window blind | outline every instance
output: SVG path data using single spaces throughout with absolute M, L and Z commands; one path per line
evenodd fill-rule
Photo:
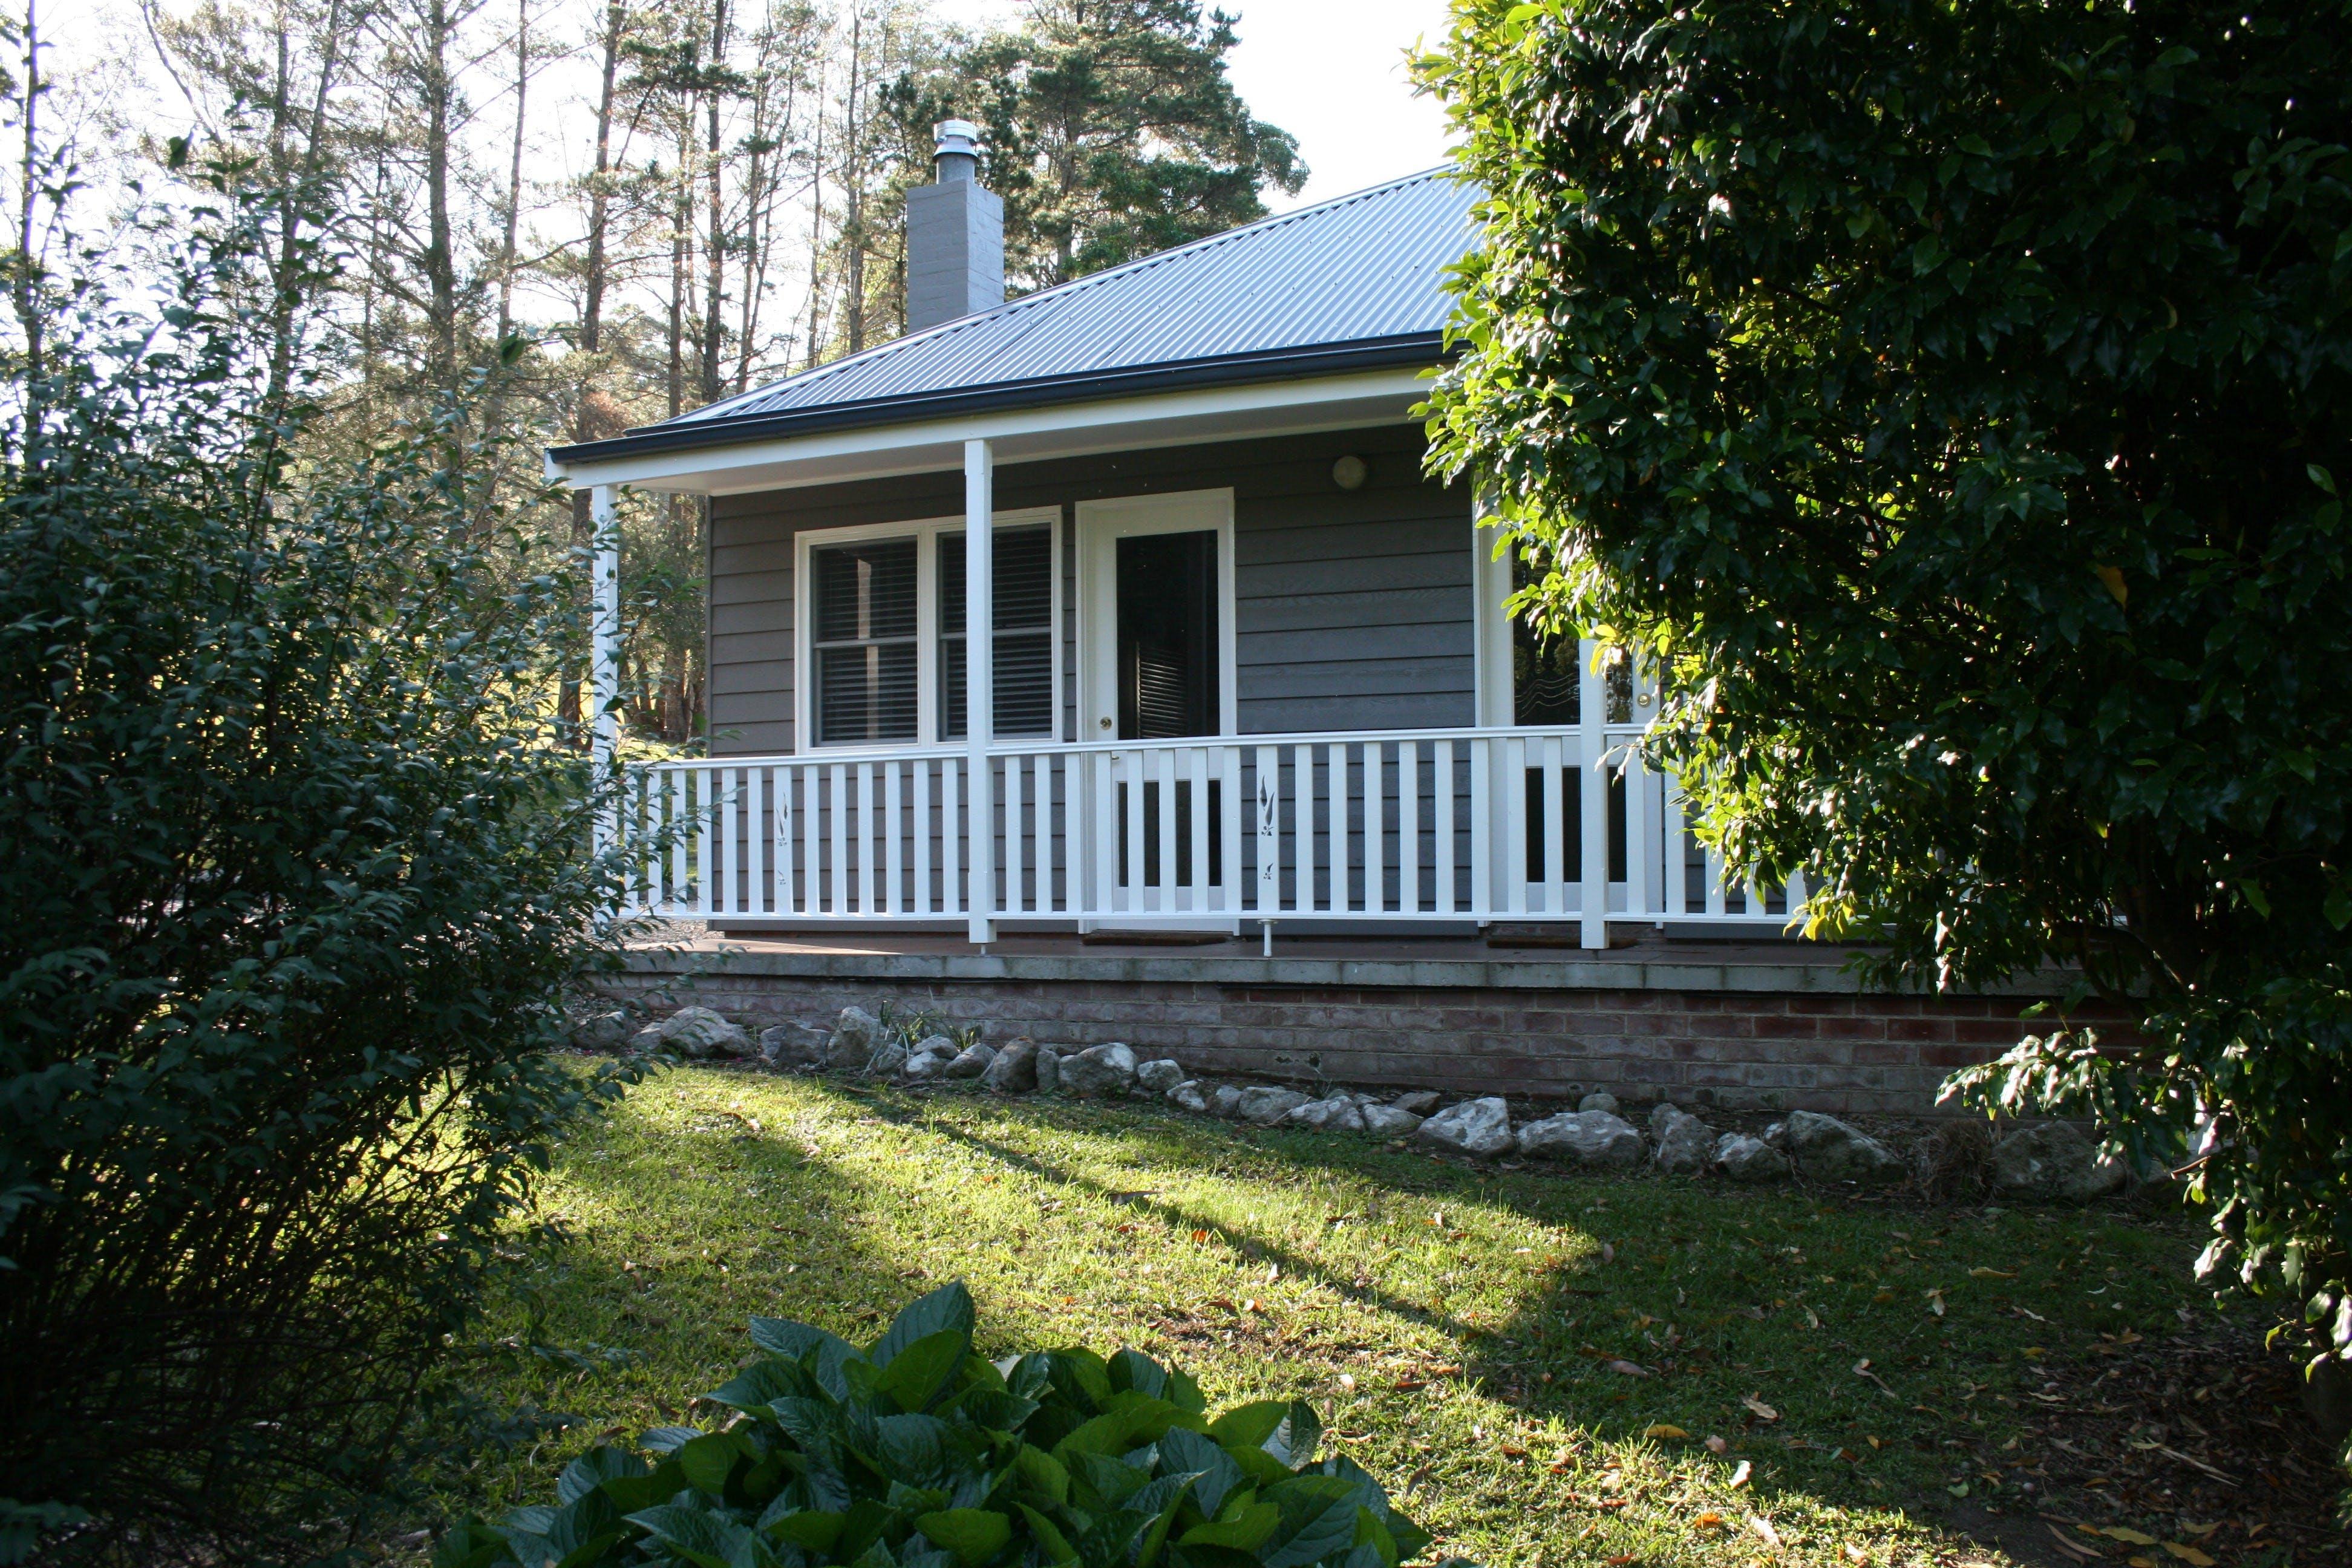
M 917 542 L 910 538 L 814 548 L 810 552 L 814 604 L 813 652 L 816 662 L 815 740 L 820 744 L 915 739 L 918 732 Z
M 1055 728 L 1053 703 L 1054 650 L 1051 633 L 1054 586 L 1050 527 L 1037 526 L 997 530 L 993 542 L 994 611 L 994 731 L 1006 736 L 1051 735 Z M 952 740 L 966 735 L 965 589 L 964 537 L 961 531 L 938 535 L 940 735 Z

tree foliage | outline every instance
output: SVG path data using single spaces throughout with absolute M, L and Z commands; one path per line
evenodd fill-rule
M 1192 0 L 1041 0 L 1021 31 L 991 36 L 954 57 L 946 79 L 908 77 L 894 97 L 901 118 L 929 131 L 929 121 L 950 111 L 981 121 L 990 148 L 985 179 L 1004 200 L 1007 284 L 1017 291 L 1045 288 L 1265 216 L 1261 193 L 1270 187 L 1295 195 L 1308 177 L 1293 136 L 1252 116 L 1226 77 L 1224 55 L 1234 47 L 1234 18 Z
M 1465 134 L 1465 169 L 1486 187 L 1486 245 L 1457 278 L 1459 360 L 1433 400 L 1437 463 L 1491 484 L 1511 542 L 1544 572 L 1528 612 L 1595 628 L 1656 663 L 1666 695 L 1648 747 L 1678 771 L 1738 877 L 1807 874 L 1814 933 L 1880 941 L 1877 973 L 1967 987 L 2062 960 L 2143 1020 L 2145 1044 L 2061 1026 L 1969 1082 L 1990 1103 L 2095 1109 L 2147 1151 L 2200 1137 L 2197 1186 L 2255 1257 L 2247 1275 L 2313 1290 L 2352 1250 L 2352 541 L 2338 490 L 2352 476 L 2352 16 L 2344 5 L 1804 0 L 1776 6 L 1636 0 L 1464 0 L 1449 44 L 1422 66 Z
M 0 444 L 0 1465 L 26 1521 L 71 1522 L 63 1557 L 252 1562 L 325 1552 L 396 1472 L 416 1405 L 494 1265 L 494 1245 L 567 1122 L 617 1091 L 621 1077 L 581 1075 L 548 1058 L 562 989 L 611 949 L 601 918 L 618 873 L 587 850 L 598 788 L 545 723 L 569 584 L 513 568 L 513 520 L 467 486 L 458 410 L 348 461 L 293 465 L 316 385 L 308 339 L 281 355 L 273 279 L 287 278 L 268 209 L 226 201 L 131 277 L 45 278 L 43 358 L 16 363 Z

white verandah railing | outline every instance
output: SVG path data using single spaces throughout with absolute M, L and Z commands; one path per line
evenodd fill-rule
M 989 748 L 985 822 L 972 822 L 970 753 L 932 748 L 727 758 L 633 766 L 627 773 L 617 842 L 637 851 L 629 910 L 668 917 L 799 925 L 967 920 L 975 852 L 988 857 L 989 918 L 1004 922 L 1233 928 L 1250 921 L 1503 923 L 1581 921 L 1585 946 L 1605 946 L 1608 920 L 1683 926 L 1783 924 L 1805 890 L 1726 887 L 1718 860 L 1691 838 L 1672 779 L 1644 768 L 1631 750 L 1641 725 L 1384 731 L 1081 743 L 1006 742 Z

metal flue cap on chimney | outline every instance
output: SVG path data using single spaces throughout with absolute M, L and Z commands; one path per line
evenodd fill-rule
M 980 153 L 980 128 L 973 122 L 958 118 L 939 122 L 935 127 L 935 179 L 940 183 L 975 179 Z

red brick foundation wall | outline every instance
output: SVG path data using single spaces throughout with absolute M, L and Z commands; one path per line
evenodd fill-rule
M 720 972 L 698 975 L 638 973 L 611 987 L 657 1011 L 689 1003 L 711 1007 L 755 1030 L 775 1023 L 825 1023 L 847 1005 L 927 1013 L 949 1026 L 978 1026 L 992 1044 L 1024 1037 L 1066 1050 L 1122 1039 L 1146 1058 L 1171 1055 L 1202 1075 L 1568 1099 L 1603 1089 L 1629 1101 L 1670 1100 L 1690 1107 L 1928 1115 L 1950 1069 L 1992 1058 L 2042 1024 L 2020 1017 L 2028 997 L 1938 999 L 1882 994 L 1793 994 L 1654 989 L 1273 986 L 1202 982 L 793 976 Z

